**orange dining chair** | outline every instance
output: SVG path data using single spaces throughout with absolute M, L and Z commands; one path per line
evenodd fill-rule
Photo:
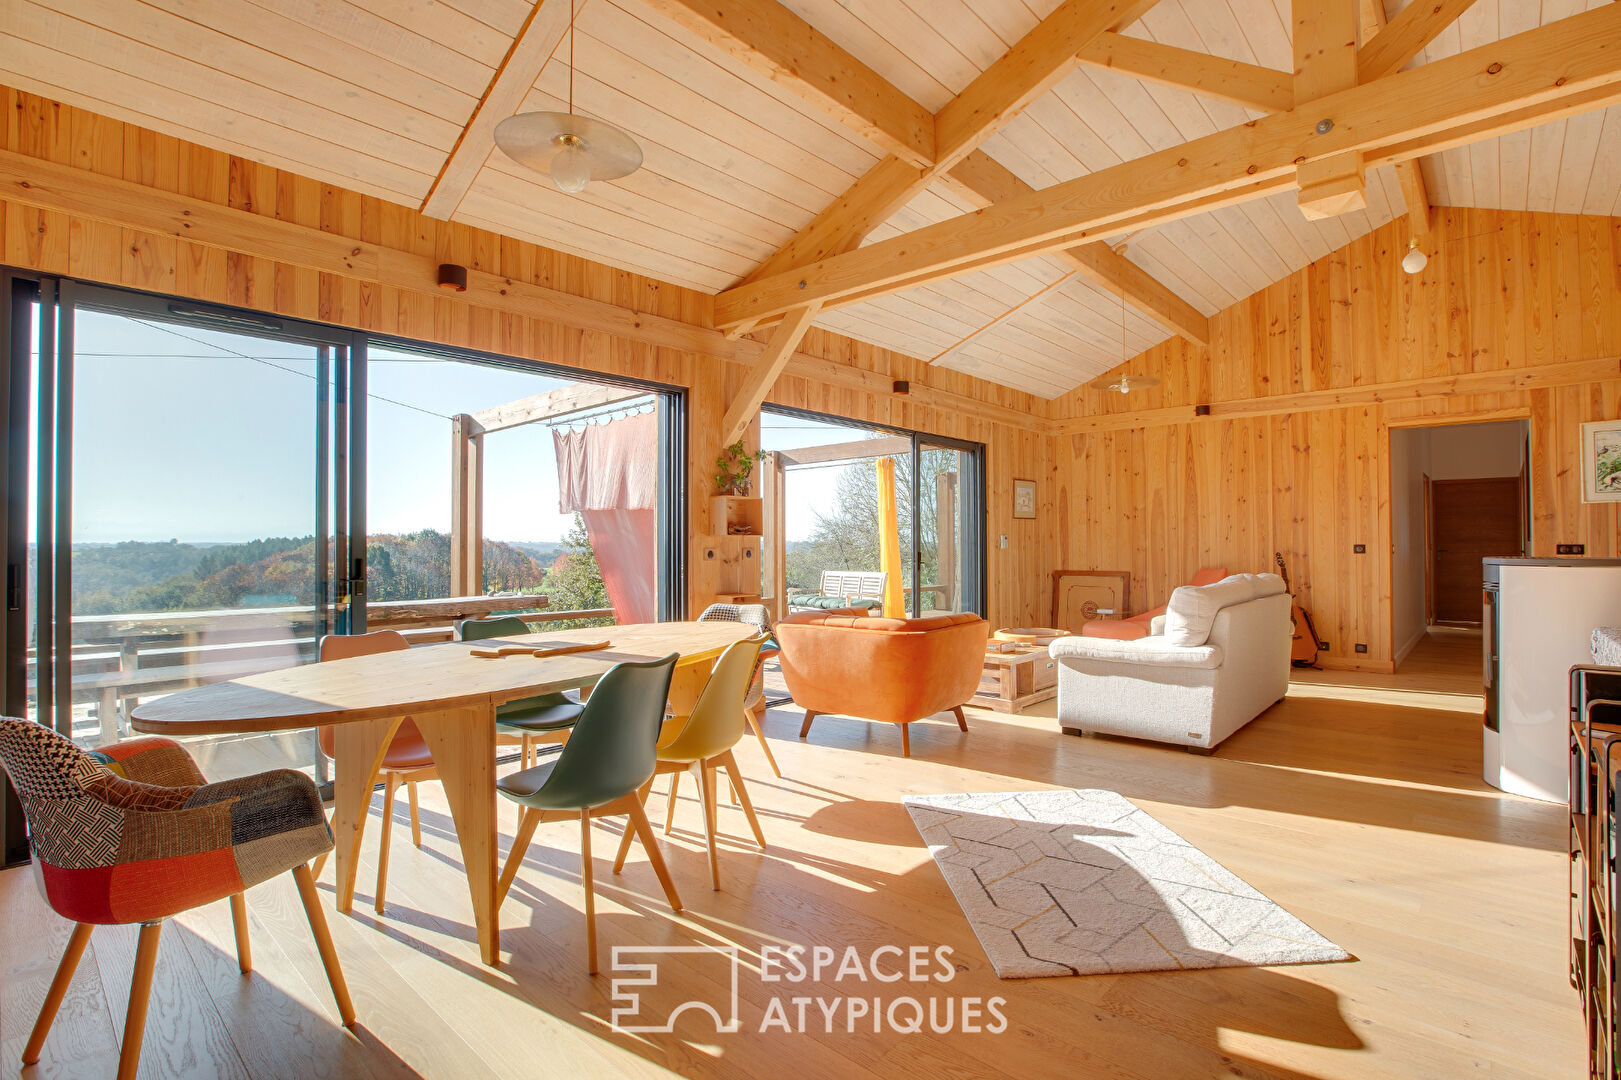
M 387 873 L 390 854 L 394 801 L 397 790 L 403 784 L 407 790 L 413 844 L 420 849 L 421 839 L 417 786 L 419 782 L 439 779 L 433 758 L 424 738 L 413 720 L 407 716 L 396 731 L 384 755 L 381 771 L 385 789 L 374 908 L 378 914 L 384 914 Z M 360 635 L 327 635 L 320 640 L 318 660 L 322 662 L 410 649 L 408 641 L 397 631 L 383 630 Z M 329 758 L 335 758 L 335 732 L 332 724 L 318 728 L 318 739 L 322 752 Z M 324 854 L 313 869 L 318 877 L 326 860 Z

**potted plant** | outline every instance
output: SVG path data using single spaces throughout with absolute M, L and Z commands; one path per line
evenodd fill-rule
M 722 453 L 716 460 L 716 470 L 714 478 L 717 494 L 725 496 L 747 496 L 752 488 L 752 474 L 758 455 L 750 454 L 741 440 L 723 449 Z

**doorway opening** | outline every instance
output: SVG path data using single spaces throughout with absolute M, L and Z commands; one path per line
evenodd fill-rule
M 1526 419 L 1393 429 L 1391 433 L 1392 576 L 1393 626 L 1398 666 L 1429 632 L 1439 629 L 1474 631 L 1481 626 L 1482 559 L 1491 556 L 1521 556 L 1529 550 L 1530 510 L 1528 477 L 1529 425 Z

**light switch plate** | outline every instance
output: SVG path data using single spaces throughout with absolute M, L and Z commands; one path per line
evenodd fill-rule
M 1000 534 L 999 539 L 999 547 L 1006 550 L 1009 546 L 1009 538 L 1007 534 Z

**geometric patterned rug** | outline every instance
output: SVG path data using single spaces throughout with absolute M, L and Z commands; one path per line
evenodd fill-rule
M 1117 792 L 1093 789 L 908 796 L 903 801 L 1000 978 L 1012 978 L 1326 962 L 1350 959 L 1347 954 Z

